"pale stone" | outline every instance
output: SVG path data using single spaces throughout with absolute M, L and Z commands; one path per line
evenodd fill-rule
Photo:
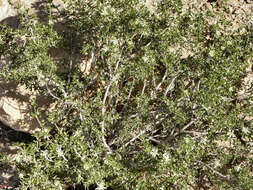
M 0 0 L 0 22 L 4 20 L 10 25 L 14 25 L 17 24 L 17 18 L 13 19 L 14 20 L 10 19 L 9 18 L 17 16 L 18 12 L 15 7 L 20 7 L 20 11 L 23 11 L 28 8 L 29 9 L 29 13 L 35 13 L 40 16 L 43 12 L 39 6 L 41 4 L 46 3 L 40 0 L 13 0 L 11 1 L 12 5 L 7 1 L 9 0 Z M 65 7 L 63 1 L 61 0 L 53 0 L 53 4 L 56 6 L 59 11 L 63 11 Z M 54 9 L 53 11 L 55 12 L 58 11 Z
M 0 0 L 0 21 L 8 17 L 16 15 L 15 14 L 15 12 L 11 7 L 8 2 L 8 0 Z
M 45 118 L 45 111 L 49 109 L 52 102 L 49 98 L 45 96 L 41 96 L 34 92 L 27 90 L 24 86 L 18 85 L 14 82 L 7 82 L 0 79 L 0 121 L 14 129 L 18 131 L 26 132 L 31 133 L 35 133 L 41 131 L 41 127 L 36 119 L 32 116 L 33 108 L 30 103 L 31 99 L 36 97 L 36 102 L 38 106 L 42 111 L 39 116 L 39 120 Z
M 0 78 L 0 121 L 6 125 L 18 131 L 26 132 L 31 133 L 35 133 L 41 130 L 41 128 L 38 122 L 32 115 L 33 109 L 30 103 L 31 99 L 36 97 L 36 102 L 38 106 L 42 111 L 39 116 L 39 119 L 43 119 L 45 116 L 45 111 L 50 110 L 50 106 L 52 102 L 48 97 L 39 95 L 35 92 L 30 91 L 25 88 L 25 86 L 18 85 L 14 82 L 7 82 Z M 29 13 L 33 13 L 40 14 L 40 3 L 44 3 L 39 0 L 15 0 L 11 1 L 12 5 L 9 4 L 8 0 L 0 0 L 0 25 L 3 21 L 15 28 L 18 26 L 17 11 L 14 7 L 19 6 L 21 7 L 21 11 L 27 8 L 31 8 Z M 5 66 L 12 66 L 10 60 L 6 57 L 0 56 L 0 71 Z M 54 0 L 53 3 L 61 9 L 59 10 L 63 10 L 64 6 L 63 2 L 60 0 Z M 59 55 L 55 56 L 59 58 Z
M 3 98 L 1 101 L 3 111 L 8 115 L 12 116 L 12 119 L 15 120 L 23 119 L 22 115 L 21 114 L 22 107 L 21 109 L 19 105 L 14 99 L 10 98 Z

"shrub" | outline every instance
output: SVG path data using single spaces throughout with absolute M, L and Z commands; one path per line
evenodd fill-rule
M 244 34 L 240 34 L 241 28 L 234 32 L 226 32 L 230 24 L 224 19 L 222 23 L 209 24 L 206 19 L 214 16 L 211 12 L 183 11 L 181 1 L 162 0 L 153 13 L 143 4 L 137 0 L 80 1 L 76 0 L 65 0 L 66 10 L 61 15 L 61 20 L 57 21 L 52 2 L 45 3 L 49 14 L 47 23 L 40 22 L 38 17 L 25 13 L 20 16 L 20 27 L 16 30 L 1 24 L 1 39 L 0 50 L 1 54 L 9 57 L 13 63 L 11 67 L 5 67 L 0 73 L 6 80 L 15 80 L 25 86 L 51 98 L 56 104 L 55 108 L 47 113 L 47 121 L 40 121 L 42 132 L 35 135 L 36 141 L 28 145 L 20 145 L 22 149 L 14 160 L 19 170 L 21 189 L 61 189 L 62 184 L 81 184 L 85 187 L 96 185 L 96 189 L 186 189 L 209 188 L 213 186 L 224 189 L 250 189 L 253 185 L 250 153 L 252 146 L 252 121 L 247 121 L 243 118 L 252 114 L 252 97 L 247 97 L 242 107 L 236 96 L 245 69 L 248 65 L 248 61 L 252 56 L 252 29 L 246 26 Z M 68 54 L 68 58 L 55 59 L 50 52 L 54 49 L 60 49 Z M 40 111 L 34 101 L 30 103 L 34 106 L 34 117 L 38 118 Z M 64 30 L 55 30 L 55 25 L 60 23 Z M 79 67 L 85 63 L 86 69 Z M 82 58 L 89 61 L 84 62 Z

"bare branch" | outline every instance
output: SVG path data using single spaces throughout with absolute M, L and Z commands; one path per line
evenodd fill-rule
M 126 147 L 131 143 L 137 139 L 148 130 L 142 130 L 139 134 L 134 137 L 129 141 L 126 143 L 124 143 L 126 144 L 122 146 L 125 147 Z
M 97 80 L 98 78 L 98 74 L 95 74 L 95 75 L 90 82 L 83 87 L 82 86 L 82 90 L 83 90 L 94 84 Z
M 164 96 L 167 96 L 167 93 L 175 87 L 175 80 L 176 80 L 178 76 L 176 76 L 172 78 L 171 83 L 170 83 L 165 91 Z
M 129 116 L 130 119 L 131 117 L 131 119 L 136 117 L 140 115 L 140 113 L 136 113 Z
M 182 133 L 183 132 L 189 127 L 197 120 L 195 119 L 193 120 L 183 127 L 180 131 Z
M 132 93 L 133 88 L 135 81 L 135 79 L 133 79 L 132 85 L 128 95 L 128 102 L 130 98 Z
M 71 33 L 70 46 L 71 51 L 70 54 L 70 60 L 69 67 L 68 80 L 68 84 L 69 86 L 71 77 L 72 73 L 72 71 L 73 67 L 72 69 L 73 63 L 73 59 L 72 61 L 73 57 L 72 55 L 73 55 L 72 43 L 73 39 L 72 40 L 72 35 Z
M 79 113 L 80 120 L 83 121 L 82 111 L 81 110 L 76 103 L 75 103 L 71 101 L 64 101 L 56 96 L 56 95 L 53 94 L 49 88 L 47 82 L 46 83 L 46 87 L 48 92 L 51 96 L 59 101 L 64 106 L 66 105 L 70 105 L 77 109 Z M 64 98 L 66 98 L 66 100 L 68 96 L 69 97 L 63 88 L 61 88 L 61 90 L 63 94 Z M 60 86 L 57 84 L 49 78 L 45 78 L 48 80 L 56 86 Z
M 191 121 L 181 129 L 179 129 L 181 130 L 173 135 L 175 137 L 182 133 L 193 124 L 196 120 L 197 119 L 195 119 Z
M 230 180 L 230 176 L 227 176 L 222 174 L 216 170 L 212 168 L 212 167 L 207 164 L 204 163 L 200 161 L 196 161 L 199 163 L 205 166 L 209 169 L 211 170 L 220 177 L 227 180 Z
M 194 119 L 190 122 L 177 132 L 175 132 L 176 128 L 176 127 L 173 128 L 169 136 L 168 136 L 166 141 L 170 141 L 174 139 L 174 138 L 182 133 L 184 133 L 185 130 L 190 127 L 193 123 L 197 121 L 197 119 Z
M 202 135 L 206 135 L 209 133 L 207 132 L 191 131 L 185 130 L 184 130 L 183 133 L 191 134 L 200 136 Z
M 62 100 L 53 94 L 49 88 L 47 82 L 46 83 L 46 87 L 49 94 L 54 98 L 61 102 L 62 102 Z
M 115 75 L 111 78 L 111 79 L 109 83 L 106 88 L 106 90 L 102 103 L 103 103 L 102 112 L 102 116 L 104 116 L 106 108 L 105 109 L 105 105 L 108 95 L 109 91 L 113 81 L 114 81 Z M 112 153 L 112 151 L 110 147 L 107 143 L 104 135 L 105 133 L 105 124 L 104 119 L 101 123 L 101 124 L 102 140 L 104 145 L 107 149 L 109 153 Z M 115 70 L 114 71 L 114 75 L 117 70 L 119 65 L 120 60 L 118 60 L 116 64 Z
M 146 81 L 144 81 L 144 84 L 142 90 L 141 95 L 143 95 L 146 87 Z
M 162 143 L 158 140 L 152 137 L 148 137 L 149 139 L 150 140 L 158 144 L 160 144 Z
M 167 75 L 167 71 L 166 71 L 163 77 L 161 82 L 155 87 L 155 90 L 158 90 L 162 84 L 165 80 L 168 74 Z

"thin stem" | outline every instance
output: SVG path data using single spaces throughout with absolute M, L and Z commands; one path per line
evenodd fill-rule
M 161 82 L 156 86 L 155 90 L 158 90 L 162 84 L 165 80 L 167 76 L 167 71 L 166 71 L 163 77 Z
M 165 91 L 164 96 L 167 96 L 167 93 L 175 87 L 175 80 L 176 80 L 178 76 L 176 76 L 172 78 L 171 83 L 170 83 Z
M 126 143 L 125 144 L 123 147 L 126 147 L 131 143 L 137 139 L 143 134 L 147 131 L 146 130 L 142 130 L 138 135 L 134 137 L 129 141 Z
M 213 171 L 214 173 L 223 178 L 227 180 L 230 180 L 230 177 L 222 174 L 208 165 L 209 164 L 206 164 L 200 161 L 196 161 L 199 163 L 205 166 L 209 169 Z
M 177 136 L 182 133 L 188 128 L 195 122 L 196 122 L 196 119 L 193 120 L 186 125 L 178 132 L 174 134 L 174 137 Z
M 144 83 L 141 94 L 142 96 L 144 94 L 146 86 L 146 81 L 144 81 Z
M 102 103 L 103 104 L 102 111 L 102 118 L 105 114 L 106 108 L 106 106 L 105 106 L 109 91 L 113 81 L 114 81 L 115 74 L 111 79 L 108 85 L 107 84 L 106 90 Z M 102 120 L 101 124 L 102 140 L 104 145 L 107 149 L 109 153 L 112 153 L 112 151 L 110 147 L 107 143 L 104 135 L 105 133 L 105 123 L 103 118 L 103 122 Z M 114 72 L 115 73 L 117 71 L 119 64 L 120 61 L 118 60 L 116 64 L 116 66 Z

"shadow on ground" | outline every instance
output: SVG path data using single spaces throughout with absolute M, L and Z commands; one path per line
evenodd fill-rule
M 0 190 L 1 188 L 10 189 L 17 189 L 19 185 L 18 175 L 16 170 L 14 166 L 12 166 L 8 161 L 4 162 L 3 155 L 7 155 L 10 159 L 11 158 L 15 155 L 18 150 L 18 147 L 12 145 L 17 142 L 29 143 L 35 140 L 35 137 L 34 137 L 30 134 L 22 132 L 16 131 L 7 126 L 0 122 Z
M 12 142 L 12 143 L 17 142 L 19 142 L 28 143 L 33 141 L 37 139 L 31 135 L 31 134 L 19 131 L 14 130 L 11 128 L 7 126 L 0 122 L 0 140 L 1 138 L 0 143 L 2 139 L 6 139 L 6 138 Z

